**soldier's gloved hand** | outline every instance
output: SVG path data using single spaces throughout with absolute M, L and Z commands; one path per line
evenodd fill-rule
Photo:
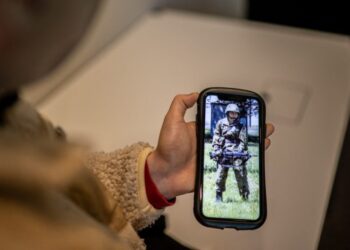
M 238 152 L 243 152 L 245 148 L 244 149 L 244 145 L 240 144 L 237 149 Z
M 221 150 L 219 149 L 221 148 L 217 145 L 213 145 L 213 151 Z
M 219 148 L 213 151 L 215 154 L 215 155 L 219 156 L 222 155 L 223 151 L 221 148 Z
M 233 134 L 229 134 L 228 132 L 224 134 L 223 133 L 223 137 L 227 139 L 228 139 L 233 136 L 231 135 Z
M 228 130 L 224 136 L 226 138 L 232 138 L 237 137 L 237 130 L 234 128 L 230 129 L 229 132 Z

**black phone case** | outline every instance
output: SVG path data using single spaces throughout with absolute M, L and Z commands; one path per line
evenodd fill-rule
M 254 92 L 246 90 L 229 88 L 206 88 L 200 94 L 197 103 L 197 113 L 196 117 L 197 131 L 197 156 L 196 179 L 194 199 L 194 213 L 197 220 L 204 226 L 218 228 L 222 229 L 227 228 L 234 228 L 238 230 L 250 230 L 259 228 L 265 222 L 267 214 L 265 178 L 265 169 L 264 165 L 265 159 L 264 149 L 265 131 L 266 131 L 265 124 L 265 102 L 261 96 Z M 207 218 L 202 213 L 202 187 L 203 173 L 202 169 L 204 152 L 204 125 L 205 99 L 208 94 L 213 94 L 235 96 L 236 98 L 243 97 L 243 98 L 252 97 L 258 100 L 260 104 L 260 112 L 259 116 L 260 132 L 259 150 L 260 156 L 260 174 L 259 178 L 260 184 L 260 217 L 254 221 L 249 220 L 233 219 Z

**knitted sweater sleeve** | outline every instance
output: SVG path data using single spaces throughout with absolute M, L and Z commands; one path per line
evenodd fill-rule
M 123 214 L 127 221 L 131 222 L 132 226 L 137 230 L 139 230 L 154 222 L 162 213 L 164 209 L 155 209 L 148 201 L 145 186 L 145 181 L 144 174 L 146 158 L 153 150 L 148 144 L 140 142 L 116 151 L 108 153 L 100 152 L 90 154 L 87 161 L 87 166 L 97 177 L 105 188 L 109 195 L 119 208 L 121 208 Z

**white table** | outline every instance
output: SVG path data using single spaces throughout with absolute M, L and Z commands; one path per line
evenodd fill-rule
M 267 153 L 266 176 L 267 180 L 268 218 L 264 226 L 256 231 L 240 232 L 232 230 L 217 230 L 204 228 L 196 222 L 192 212 L 192 195 L 179 197 L 175 206 L 167 210 L 169 222 L 168 234 L 199 249 L 258 249 L 279 250 L 312 249 L 316 248 L 326 209 L 349 110 L 350 84 L 350 50 L 349 39 L 345 37 L 276 26 L 177 12 L 161 12 L 147 15 L 87 66 L 81 70 L 40 107 L 41 111 L 66 129 L 72 137 L 88 137 L 97 149 L 109 151 L 140 140 L 147 141 L 155 145 L 163 118 L 174 95 L 197 91 L 209 86 L 230 86 L 268 92 L 270 99 L 268 106 L 269 120 L 275 123 L 277 130 L 272 138 L 272 147 Z M 192 120 L 196 111 L 192 110 L 187 117 Z

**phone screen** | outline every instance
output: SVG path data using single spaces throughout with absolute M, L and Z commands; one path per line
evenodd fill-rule
M 250 220 L 254 221 L 259 219 L 261 211 L 260 201 L 261 197 L 260 186 L 260 155 L 261 133 L 260 104 L 258 100 L 252 97 L 240 97 L 209 94 L 204 99 L 205 104 L 204 111 L 204 142 L 202 166 L 203 175 L 202 184 L 202 214 L 208 218 L 227 219 Z

